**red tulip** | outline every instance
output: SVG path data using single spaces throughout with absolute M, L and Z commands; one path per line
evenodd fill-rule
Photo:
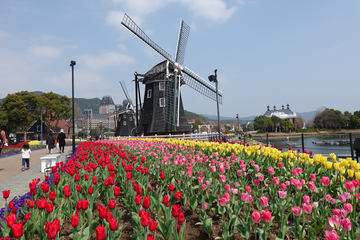
M 183 212 L 180 212 L 178 216 L 178 224 L 181 225 L 182 225 L 185 219 Z
M 140 195 L 136 195 L 134 200 L 136 204 L 136 205 L 140 205 L 141 204 L 142 196 Z
M 23 227 L 22 223 L 16 223 L 12 225 L 11 228 L 12 233 L 14 238 L 18 238 L 22 237 L 23 233 Z
M 104 240 L 106 235 L 105 228 L 103 225 L 99 225 L 96 229 L 96 236 L 97 240 Z
M 115 200 L 112 198 L 110 198 L 108 202 L 109 209 L 114 209 L 116 204 Z
M 93 193 L 93 187 L 91 185 L 88 189 L 88 192 L 91 196 Z
M 5 218 L 7 225 L 7 226 L 11 228 L 12 225 L 16 223 L 17 219 L 16 214 L 12 213 L 8 215 L 5 217 Z
M 26 221 L 30 219 L 31 219 L 31 214 L 29 211 L 27 214 L 26 212 L 25 219 Z
M 110 230 L 114 231 L 117 230 L 118 226 L 117 228 L 117 219 L 112 217 L 109 221 L 110 229 Z
M 150 219 L 151 218 L 150 214 L 145 212 L 145 214 L 144 212 L 141 216 L 141 219 L 140 220 L 143 227 L 145 227 L 149 225 Z
M 47 193 L 49 190 L 49 185 L 47 183 L 43 182 L 42 182 L 40 186 L 40 187 L 44 193 Z
M 104 206 L 100 208 L 99 211 L 99 217 L 103 219 L 104 218 L 106 217 L 107 209 L 107 208 L 108 207 Z
M 71 218 L 71 223 L 74 228 L 76 228 L 78 226 L 79 222 L 79 215 L 73 215 Z
M 120 187 L 116 186 L 113 187 L 114 195 L 115 196 L 120 196 Z
M 175 203 L 172 207 L 172 216 L 176 218 L 177 217 L 178 217 L 181 211 L 181 206 L 176 204 Z
M 69 185 L 65 185 L 64 187 L 64 191 L 63 189 L 64 193 L 65 199 L 71 195 L 70 185 L 69 187 Z
M 33 200 L 29 200 L 28 202 L 28 206 L 31 208 L 33 208 L 35 204 L 35 201 Z
M 76 187 L 76 191 L 79 192 L 81 192 L 81 185 L 77 185 Z
M 171 184 L 169 184 L 169 190 L 171 191 L 175 190 L 175 186 Z
M 160 177 L 163 181 L 165 178 L 165 173 L 163 172 L 160 173 Z
M 39 199 L 41 200 L 37 200 L 36 203 L 37 206 L 40 210 L 45 208 L 47 204 L 47 200 L 45 199 Z
M 88 209 L 88 201 L 89 200 L 85 199 L 81 201 L 81 209 L 85 211 L 86 210 Z
M 56 197 L 56 192 L 55 191 L 51 191 L 50 193 L 49 191 L 49 199 L 52 201 L 54 201 Z
M 150 220 L 149 227 L 150 232 L 151 231 L 155 231 L 157 227 L 158 223 L 157 222 L 152 220 L 151 222 Z
M 53 211 L 53 204 L 51 202 L 47 202 L 46 209 L 47 212 L 50 213 Z
M 92 179 L 92 183 L 95 184 L 97 183 L 97 177 L 95 175 Z
M 2 191 L 3 195 L 3 198 L 6 199 L 8 198 L 10 194 L 10 190 L 5 190 L 7 191 Z
M 180 199 L 182 197 L 183 193 L 179 192 L 176 192 L 174 195 L 174 196 L 176 199 Z
M 150 205 L 150 197 L 144 197 L 143 201 L 143 205 L 142 206 L 146 209 L 148 209 Z
M 152 235 L 148 235 L 147 238 L 147 240 L 154 240 L 156 238 Z

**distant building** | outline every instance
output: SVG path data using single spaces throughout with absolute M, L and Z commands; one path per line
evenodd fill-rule
M 111 96 L 104 96 L 101 101 L 99 109 L 99 114 L 110 114 L 115 112 L 115 105 Z
M 273 116 L 275 116 L 281 119 L 288 119 L 294 124 L 295 124 L 295 120 L 297 116 L 295 112 L 294 112 L 289 108 L 289 104 L 286 104 L 287 108 L 285 109 L 283 104 L 281 109 L 276 109 L 276 106 L 273 107 L 273 111 L 272 109 L 271 111 L 269 106 L 267 106 L 267 110 L 264 114 L 265 116 L 270 118 Z

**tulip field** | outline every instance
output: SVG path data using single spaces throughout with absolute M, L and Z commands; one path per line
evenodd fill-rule
M 360 239 L 360 192 L 360 164 L 350 159 L 338 159 L 333 153 L 330 159 L 321 155 L 313 155 L 291 150 L 283 151 L 269 146 L 251 145 L 244 143 L 230 143 L 208 142 L 173 139 L 135 139 L 126 139 L 80 143 L 76 155 L 52 168 L 52 174 L 43 182 L 35 178 L 29 185 L 29 195 L 20 199 L 8 201 L 9 191 L 4 191 L 3 196 L 7 201 L 6 208 L 0 214 L 0 239 L 129 239 L 142 240 L 161 239 L 165 240 L 196 239 L 335 239 Z

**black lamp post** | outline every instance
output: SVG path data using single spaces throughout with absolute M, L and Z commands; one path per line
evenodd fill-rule
M 73 126 L 72 143 L 72 149 L 73 155 L 75 152 L 75 125 L 74 108 L 74 67 L 76 64 L 76 62 L 72 60 L 71 59 L 70 65 L 72 69 L 72 122 Z
M 219 140 L 221 140 L 221 136 L 220 121 L 219 109 L 218 92 L 218 88 L 217 73 L 217 69 L 214 70 L 215 74 L 216 75 L 212 75 L 208 76 L 209 81 L 211 82 L 215 82 L 216 84 L 216 94 L 217 110 L 218 124 L 219 136 Z
M 238 127 L 238 131 L 240 132 L 239 118 L 239 115 L 237 113 L 236 116 Z

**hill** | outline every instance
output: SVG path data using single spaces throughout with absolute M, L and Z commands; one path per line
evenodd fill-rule
M 92 109 L 94 114 L 98 114 L 99 113 L 99 109 L 101 101 L 101 99 L 99 98 L 93 98 L 89 99 L 83 98 L 75 98 L 75 104 L 78 105 L 81 110 L 84 111 L 84 109 Z
M 185 113 L 185 117 L 188 119 L 200 119 L 202 121 L 207 121 L 210 120 L 205 117 L 205 116 L 195 113 L 185 110 L 184 109 Z

